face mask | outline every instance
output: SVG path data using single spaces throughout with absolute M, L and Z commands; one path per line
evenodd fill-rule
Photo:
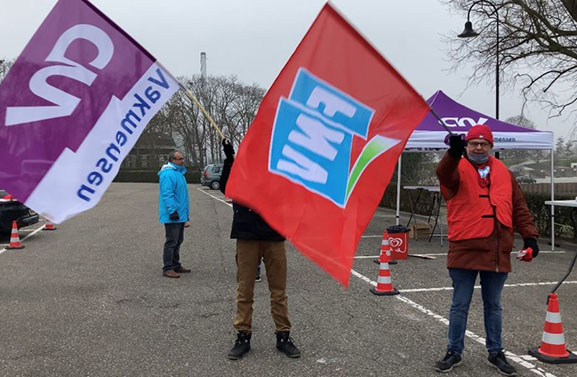
M 467 155 L 468 160 L 477 165 L 483 164 L 487 162 L 489 158 L 489 155 L 487 154 L 472 154 L 474 153 Z

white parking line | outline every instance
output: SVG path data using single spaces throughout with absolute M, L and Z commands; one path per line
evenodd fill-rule
M 426 257 L 440 255 L 448 255 L 445 253 L 430 253 L 426 254 L 409 254 L 409 256 L 418 257 Z M 355 256 L 352 258 L 357 259 L 366 259 L 379 258 L 379 255 L 373 256 L 366 256 L 362 255 L 360 256 Z M 434 259 L 436 258 L 431 258 Z
M 557 377 L 553 374 L 528 361 L 536 360 L 533 357 L 525 355 L 517 355 L 509 351 L 505 351 L 506 356 L 513 362 L 518 364 L 534 373 L 538 376 L 545 377 Z M 406 303 L 425 314 L 448 326 L 450 321 L 446 318 L 438 314 L 407 298 L 401 294 L 392 296 Z M 466 332 L 466 336 L 478 343 L 485 345 L 485 339 L 482 337 L 468 330 Z M 354 270 L 351 270 L 352 275 L 357 277 L 371 285 L 376 287 L 377 282 L 370 280 L 370 279 Z M 404 290 L 400 292 L 406 292 Z
M 25 241 L 25 240 L 34 235 L 44 228 L 44 226 L 42 226 L 32 231 L 32 232 L 21 239 L 21 242 Z M 4 248 L 0 249 L 0 254 L 1 254 L 8 250 L 5 246 Z
M 409 254 L 412 256 L 418 256 L 416 257 L 422 256 L 426 257 L 427 256 L 445 256 L 448 254 L 446 253 L 426 253 L 424 254 Z M 565 254 L 568 252 L 564 251 L 550 251 L 544 250 L 539 252 L 539 254 Z M 378 258 L 378 256 L 356 256 L 353 258 L 357 259 L 361 259 Z M 515 252 L 511 252 L 511 254 L 518 254 L 518 251 L 513 251 Z
M 202 192 L 211 197 L 229 206 L 230 207 L 232 207 L 232 204 L 226 201 L 211 194 L 206 191 L 199 188 L 196 189 L 201 192 Z
M 538 367 L 530 362 L 537 359 L 527 355 L 517 355 L 506 350 L 506 356 L 512 361 L 526 368 L 538 376 L 545 377 L 556 377 L 554 374 L 547 372 L 543 369 Z M 410 305 L 421 312 L 430 316 L 442 323 L 448 326 L 449 320 L 437 314 L 400 294 L 394 297 Z M 354 270 L 351 270 L 351 274 L 371 285 L 376 287 L 376 282 L 361 274 Z M 485 339 L 468 330 L 466 332 L 466 336 L 479 343 L 485 346 Z M 231 204 L 217 197 L 212 195 L 205 191 L 197 188 L 198 190 L 223 203 L 232 206 Z M 535 283 L 535 285 L 555 284 L 557 283 Z M 526 285 L 532 285 L 533 283 L 526 283 L 524 284 L 518 284 L 518 286 Z M 364 238 L 373 237 L 383 237 L 381 236 L 363 236 Z M 444 290 L 447 288 L 437 288 L 437 290 Z M 404 290 L 401 292 L 409 292 L 409 290 Z M 577 282 L 563 282 L 566 283 L 577 283 Z M 431 290 L 435 290 L 435 288 L 428 288 Z M 438 255 L 436 254 L 425 254 L 428 255 Z M 508 286 L 517 286 L 514 284 Z
M 420 292 L 443 291 L 453 290 L 453 287 L 439 287 L 435 288 L 426 288 L 404 289 L 399 291 L 403 293 L 409 292 L 411 293 Z M 558 282 L 539 282 L 537 283 L 523 283 L 509 284 L 505 284 L 504 287 L 514 288 L 515 287 L 541 286 L 554 285 L 558 284 Z M 563 284 L 577 284 L 577 281 L 564 281 Z M 477 285 L 473 287 L 476 289 L 481 289 L 481 285 Z

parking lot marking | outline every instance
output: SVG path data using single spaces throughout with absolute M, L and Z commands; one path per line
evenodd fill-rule
M 22 241 L 24 241 L 34 235 L 40 231 L 44 229 L 44 226 L 42 226 L 38 228 L 33 231 L 29 234 L 22 238 Z
M 446 253 L 427 253 L 423 254 L 410 254 L 408 255 L 418 257 L 439 256 L 445 256 L 448 254 Z M 538 252 L 541 254 L 564 254 L 567 252 L 565 251 L 547 251 L 546 250 Z M 378 258 L 378 256 L 356 256 L 353 258 L 357 259 L 361 259 Z M 366 236 L 368 237 L 362 236 L 366 238 L 373 237 L 377 237 L 375 236 Z M 517 250 L 516 252 L 511 252 L 511 254 L 518 254 Z
M 434 253 L 429 253 L 427 254 L 408 254 L 409 256 L 427 259 L 437 259 L 432 256 L 441 255 L 448 255 L 445 253 L 436 254 Z M 366 259 L 379 258 L 379 255 L 373 256 L 368 256 L 362 255 L 360 256 L 355 256 L 352 258 L 357 259 Z M 432 258 L 427 258 L 430 257 Z
M 39 231 L 43 229 L 43 226 L 42 226 L 32 231 L 32 232 L 21 239 L 22 242 L 39 232 Z M 7 251 L 6 246 L 8 245 L 2 245 L 5 246 L 1 249 L 0 250 L 0 255 Z
M 232 207 L 232 204 L 207 192 L 206 191 L 199 188 L 196 189 L 201 192 L 202 192 L 211 197 L 229 206 L 230 207 Z
M 532 363 L 526 360 L 533 360 L 524 355 L 517 355 L 508 351 L 505 351 L 506 355 L 509 359 L 541 377 L 558 377 L 553 374 L 548 372 Z M 410 305 L 421 312 L 430 316 L 442 323 L 448 326 L 449 320 L 437 314 L 400 294 L 394 297 Z M 351 274 L 356 277 L 375 287 L 376 287 L 377 283 L 365 276 L 354 270 L 351 270 Z M 479 343 L 485 346 L 485 339 L 482 337 L 468 330 L 466 332 L 466 336 Z M 546 282 L 548 283 L 531 283 L 509 284 L 504 286 L 546 285 L 558 283 Z M 219 201 L 229 206 L 233 206 L 231 204 L 198 188 L 196 189 Z M 448 290 L 453 288 L 428 288 L 428 290 Z M 577 281 L 573 281 L 569 282 L 565 282 L 563 283 L 572 284 L 577 283 Z M 406 292 L 412 292 L 409 290 L 402 290 L 401 293 Z M 425 254 L 428 255 L 440 255 L 438 254 Z
M 424 288 L 406 289 L 400 290 L 401 293 L 406 292 L 414 293 L 415 292 L 424 292 L 439 291 L 452 290 L 452 287 L 439 287 L 435 288 Z M 509 284 L 505 284 L 504 287 L 517 287 L 540 286 L 555 285 L 559 282 L 539 282 L 537 283 L 523 283 Z M 577 284 L 577 281 L 564 281 L 563 284 Z M 481 288 L 480 284 L 473 287 L 476 289 L 480 289 Z
M 518 364 L 534 373 L 538 376 L 545 377 L 556 377 L 555 375 L 547 371 L 528 361 L 528 358 L 524 355 L 517 355 L 509 351 L 505 351 L 506 356 L 513 362 Z M 449 320 L 443 316 L 439 315 L 402 295 L 403 292 L 407 292 L 407 290 L 401 290 L 401 294 L 392 296 L 406 303 L 425 314 L 448 326 L 449 324 Z M 468 330 L 466 332 L 466 336 L 478 343 L 485 345 L 485 338 L 482 337 Z M 374 281 L 352 269 L 351 271 L 352 275 L 376 287 L 377 283 Z

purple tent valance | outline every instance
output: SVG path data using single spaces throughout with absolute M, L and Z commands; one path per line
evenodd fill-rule
M 475 125 L 484 124 L 490 127 L 493 133 L 495 144 L 494 149 L 554 149 L 553 133 L 549 131 L 540 131 L 518 126 L 498 120 L 473 110 L 455 101 L 439 90 L 426 101 L 429 105 L 452 131 L 457 134 L 466 133 Z M 444 141 L 447 131 L 432 114 L 428 113 L 410 137 L 405 149 L 442 149 L 447 148 Z

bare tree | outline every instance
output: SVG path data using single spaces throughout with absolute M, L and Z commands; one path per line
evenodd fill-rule
M 3 59 L 0 58 L 0 82 L 2 82 L 5 77 L 12 66 L 14 62 L 13 60 L 11 61 Z
M 201 103 L 225 135 L 237 146 L 246 133 L 255 115 L 265 90 L 254 85 L 246 85 L 238 81 L 235 76 L 223 77 L 209 77 L 205 80 L 200 76 L 179 78 Z M 222 161 L 221 148 L 221 138 L 197 106 L 192 103 L 183 93 L 179 92 L 174 95 L 157 116 L 159 123 L 165 123 L 179 146 L 183 148 L 186 156 L 190 159 L 189 163 L 195 166 L 203 166 L 208 163 Z
M 456 44 L 456 48 L 452 50 L 455 61 L 454 70 L 472 62 L 475 70 L 469 82 L 485 80 L 493 81 L 497 57 L 499 59 L 502 82 L 506 85 L 520 84 L 525 99 L 542 102 L 550 111 L 550 116 L 559 116 L 567 110 L 572 116 L 577 109 L 577 91 L 573 90 L 574 84 L 577 80 L 577 0 L 490 0 L 495 8 L 486 1 L 460 0 L 444 0 L 448 5 L 465 16 L 472 5 L 471 17 L 475 30 L 481 35 L 471 39 L 457 39 L 450 35 L 450 40 Z M 497 45 L 497 13 L 499 17 L 499 56 L 496 57 Z
M 524 161 L 528 161 L 533 160 L 538 162 L 543 158 L 542 151 L 528 150 L 508 150 L 500 152 L 503 160 L 516 163 Z M 536 129 L 535 123 L 527 118 L 521 114 L 516 116 L 510 117 L 505 120 L 505 122 L 509 123 L 523 127 L 532 129 Z

